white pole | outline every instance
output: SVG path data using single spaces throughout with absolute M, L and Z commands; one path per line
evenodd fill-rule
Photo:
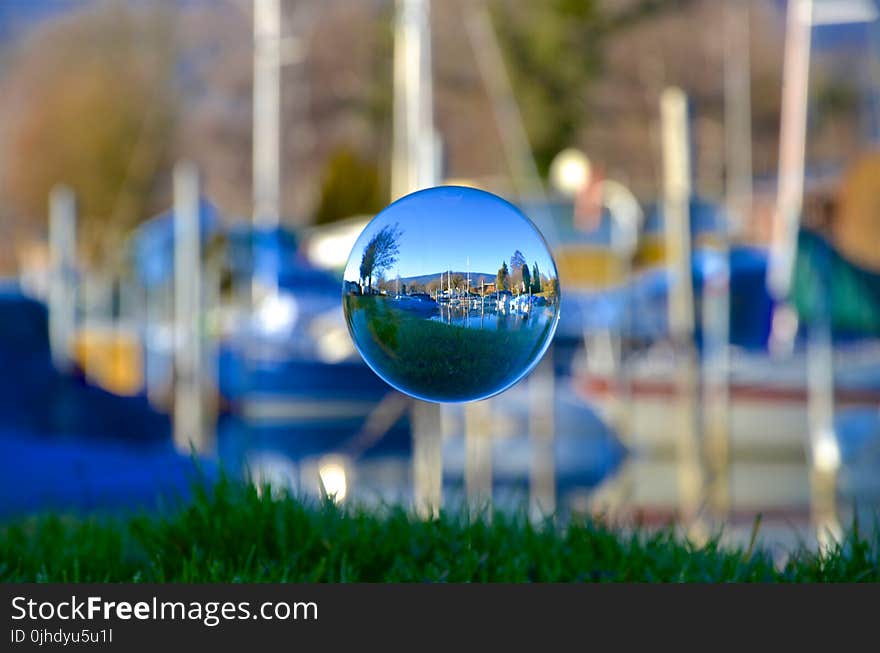
M 468 402 L 463 406 L 465 427 L 465 491 L 467 502 L 470 508 L 480 510 L 486 509 L 491 504 L 493 475 L 492 470 L 492 433 L 491 429 L 492 415 L 490 401 Z
M 408 89 L 408 66 L 406 12 L 405 0 L 398 0 L 396 10 L 393 70 L 393 130 L 391 182 L 391 197 L 392 201 L 407 194 L 415 188 L 414 173 L 411 163 L 409 142 L 411 126 L 408 121 L 408 100 L 410 93 Z M 442 289 L 442 273 L 441 275 L 441 291 Z
M 632 289 L 629 284 L 632 268 L 632 261 L 637 248 L 639 228 L 643 220 L 643 214 L 636 198 L 626 186 L 614 180 L 604 179 L 600 185 L 602 206 L 608 209 L 611 220 L 611 233 L 610 242 L 617 274 L 624 289 L 624 322 L 616 329 L 610 325 L 602 336 L 591 339 L 591 346 L 605 349 L 601 356 L 610 363 L 609 372 L 615 383 L 615 390 L 609 412 L 613 427 L 626 443 L 632 436 L 629 419 L 631 395 L 630 383 L 624 360 L 623 340 L 631 330 L 633 304 L 631 300 Z
M 470 2 L 466 5 L 465 27 L 473 50 L 480 75 L 492 100 L 492 105 L 502 138 L 502 145 L 517 193 L 521 196 L 546 200 L 546 194 L 532 154 L 523 120 L 520 114 L 487 8 L 483 2 Z
M 413 443 L 413 470 L 414 502 L 416 510 L 423 518 L 436 518 L 439 514 L 442 498 L 442 425 L 441 414 L 436 404 L 423 401 L 413 400 L 410 414 Z
M 706 438 L 706 452 L 711 471 L 709 483 L 712 506 L 717 516 L 724 520 L 730 508 L 729 378 L 730 374 L 730 269 L 729 265 L 731 241 L 738 237 L 751 210 L 752 192 L 749 5 L 745 3 L 731 3 L 725 7 L 724 39 L 724 120 L 726 181 L 725 186 L 725 206 L 726 222 L 718 253 L 724 268 L 717 274 L 705 280 L 703 291 L 704 373 L 703 398 L 705 407 L 703 425 Z
M 768 287 L 775 297 L 781 300 L 787 298 L 793 269 L 803 195 L 808 88 L 811 39 L 812 0 L 792 0 L 788 3 L 784 59 L 777 200 L 774 218 L 768 275 Z
M 430 18 L 431 14 L 431 0 L 409 0 L 416 5 L 418 24 L 418 31 L 421 35 L 418 41 L 418 60 L 419 64 L 418 85 L 418 114 L 417 133 L 418 189 L 433 186 L 439 184 L 441 140 L 434 124 L 433 99 L 432 39 Z
M 430 18 L 430 0 L 398 0 L 395 36 L 394 63 L 394 131 L 392 173 L 392 200 L 422 188 L 437 185 L 436 139 L 433 118 L 433 103 Z
M 49 238 L 51 272 L 48 299 L 49 334 L 52 359 L 57 369 L 63 372 L 71 371 L 72 363 L 72 354 L 71 350 L 76 326 L 76 290 L 74 277 L 76 264 L 76 214 L 75 197 L 73 191 L 65 186 L 55 186 L 50 193 Z
M 254 57 L 253 86 L 253 216 L 255 225 L 270 228 L 278 226 L 280 214 L 280 78 L 281 56 L 281 0 L 253 0 L 254 31 L 253 37 Z
M 668 314 L 670 337 L 676 352 L 676 382 L 678 390 L 677 418 L 671 427 L 678 436 L 679 503 L 685 523 L 692 521 L 698 510 L 702 485 L 696 415 L 697 373 L 693 341 L 694 331 L 694 306 L 691 270 L 691 246 L 689 205 L 691 190 L 691 173 L 687 97 L 679 88 L 667 88 L 661 95 L 661 116 L 664 176 L 663 209 L 666 240 L 666 258 L 669 283 Z
M 814 6 L 812 0 L 791 0 L 788 8 L 783 81 L 783 96 L 777 207 L 767 285 L 779 301 L 788 300 L 792 280 L 803 199 L 811 39 Z M 808 402 L 810 471 L 813 519 L 821 543 L 828 535 L 839 535 L 840 527 L 836 517 L 835 494 L 836 477 L 840 464 L 840 454 L 834 430 L 833 350 L 828 302 L 829 284 L 823 283 L 813 291 L 820 294 L 816 319 L 809 325 L 807 339 L 807 398 Z M 774 319 L 774 328 L 782 321 Z
M 200 329 L 202 314 L 201 298 L 202 286 L 199 214 L 199 185 L 197 171 L 191 163 L 178 163 L 174 169 L 174 236 L 175 372 L 174 439 L 176 447 L 183 452 L 195 451 L 203 454 L 210 449 L 209 435 L 206 429 L 202 389 L 203 371 L 202 346 Z
M 746 1 L 725 4 L 724 110 L 725 159 L 726 177 L 725 195 L 728 221 L 728 233 L 733 237 L 738 236 L 751 209 L 753 191 L 752 170 L 751 103 L 750 72 L 750 20 L 749 5 Z
M 436 138 L 433 120 L 433 102 L 431 61 L 430 0 L 398 0 L 396 11 L 394 49 L 394 121 L 391 181 L 392 200 L 420 189 L 437 185 L 437 171 Z M 424 516 L 434 516 L 439 512 L 442 496 L 442 452 L 441 413 L 438 405 L 414 400 L 411 415 L 413 446 L 413 486 L 416 509 Z M 441 272 L 439 294 L 443 291 L 443 276 Z M 450 276 L 447 272 L 447 285 L 451 284 Z
M 836 483 L 841 461 L 841 457 L 834 426 L 834 386 L 833 373 L 834 367 L 830 309 L 827 302 L 830 291 L 827 279 L 823 279 L 814 292 L 822 294 L 822 298 L 817 304 L 817 315 L 809 325 L 808 329 L 806 350 L 807 360 L 807 400 L 808 404 L 810 477 L 812 517 L 820 545 L 829 545 L 840 538 L 842 531 L 837 517 L 836 502 Z
M 496 41 L 489 15 L 483 3 L 466 3 L 464 20 L 467 33 L 483 83 L 492 100 L 492 107 L 500 131 L 503 148 L 515 190 L 520 197 L 540 198 L 544 196 L 543 187 L 532 157 L 526 133 L 514 99 L 500 50 Z M 488 405 L 484 408 L 473 404 L 465 405 L 466 478 L 471 477 L 471 483 L 465 485 L 469 500 L 472 504 L 480 502 L 480 488 L 488 485 L 491 489 L 491 458 L 483 459 L 491 454 L 491 430 L 479 427 L 483 423 L 479 411 L 491 411 L 489 400 L 480 403 Z M 483 474 L 488 474 L 488 480 L 476 481 Z M 479 438 L 488 439 L 488 444 L 478 443 Z M 474 414 L 468 420 L 468 412 Z
M 532 153 L 522 117 L 514 95 L 501 50 L 485 2 L 465 2 L 465 27 L 482 81 L 489 95 L 501 136 L 502 145 L 516 192 L 522 198 L 530 198 L 537 201 L 537 206 L 533 208 L 536 217 L 552 242 L 556 239 L 555 224 L 548 210 L 546 193 Z M 547 386 L 538 381 L 529 385 L 531 411 L 537 410 L 538 414 L 530 414 L 530 426 L 552 423 L 552 417 L 547 420 L 547 411 L 553 411 L 555 406 L 554 385 Z M 540 472 L 533 471 L 531 480 L 539 485 L 531 488 L 532 497 L 543 496 L 544 503 L 555 506 L 555 484 L 543 484 L 538 480 L 554 478 L 555 469 L 548 468 Z M 553 450 L 553 432 L 548 437 L 540 428 L 529 433 L 536 451 Z M 552 457 L 542 455 L 536 464 L 554 464 Z M 546 356 L 552 359 L 552 346 Z
M 680 342 L 692 342 L 694 328 L 693 292 L 691 282 L 691 247 L 689 205 L 691 189 L 690 146 L 688 135 L 688 112 L 686 95 L 679 88 L 666 88 L 661 97 L 661 117 L 663 134 L 664 196 L 663 201 L 667 268 L 671 285 L 668 309 L 669 326 L 671 335 Z
M 787 302 L 791 288 L 803 200 L 811 41 L 814 13 L 813 0 L 790 0 L 787 14 L 781 119 L 777 201 L 768 272 L 768 289 L 780 303 L 773 320 L 772 345 L 783 350 L 791 350 L 796 329 L 791 328 L 795 313 Z M 836 476 L 840 466 L 840 454 L 834 430 L 833 350 L 829 315 L 819 315 L 809 327 L 806 345 L 810 475 L 813 518 L 820 542 L 829 534 L 836 535 L 840 528 L 836 518 L 835 495 Z M 813 291 L 820 294 L 818 313 L 827 312 L 828 286 L 824 283 Z
M 555 379 L 552 359 L 548 357 L 539 363 L 529 377 L 529 429 L 532 451 L 530 474 L 530 517 L 536 521 L 552 516 L 556 510 L 555 421 Z

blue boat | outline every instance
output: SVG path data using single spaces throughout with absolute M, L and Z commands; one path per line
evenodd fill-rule
M 439 304 L 426 293 L 416 293 L 408 295 L 397 295 L 388 301 L 394 308 L 421 316 L 426 317 L 433 315 L 439 311 Z

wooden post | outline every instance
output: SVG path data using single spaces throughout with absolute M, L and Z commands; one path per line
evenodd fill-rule
M 773 321 L 773 341 L 782 348 L 789 349 L 796 330 L 789 328 L 786 333 L 778 333 L 791 319 L 781 319 L 794 313 L 787 303 L 792 281 L 803 200 L 811 39 L 814 16 L 814 0 L 790 0 L 787 12 L 777 202 L 768 274 L 768 288 L 781 305 Z M 820 542 L 841 531 L 835 515 L 835 486 L 840 463 L 840 454 L 834 430 L 833 350 L 828 300 L 829 284 L 825 278 L 814 290 L 818 300 L 815 320 L 809 326 L 807 334 L 807 391 L 809 428 L 808 449 L 812 516 Z M 820 269 L 820 275 L 828 271 Z
M 213 439 L 206 426 L 203 393 L 203 351 L 201 334 L 202 312 L 202 280 L 198 176 L 195 167 L 188 163 L 178 163 L 174 169 L 174 289 L 175 357 L 174 441 L 179 451 L 205 453 L 212 449 Z
M 465 493 L 469 507 L 481 510 L 491 505 L 493 476 L 492 471 L 492 448 L 491 405 L 488 400 L 466 403 L 463 408 L 465 428 Z
M 428 402 L 413 400 L 411 415 L 413 446 L 413 483 L 415 508 L 418 514 L 424 518 L 436 518 L 439 514 L 442 498 L 442 428 L 440 411 L 436 405 Z
M 74 277 L 76 266 L 76 214 L 75 197 L 71 189 L 65 186 L 55 186 L 50 193 L 49 239 L 51 270 L 48 300 L 49 333 L 51 356 L 58 371 L 67 372 L 72 368 L 72 354 L 71 350 L 76 326 L 76 286 Z
M 666 260 L 669 283 L 668 316 L 670 337 L 676 354 L 676 366 L 677 404 L 674 418 L 670 425 L 677 437 L 677 450 L 679 501 L 682 519 L 687 523 L 692 522 L 698 510 L 703 487 L 697 420 L 697 369 L 694 345 L 694 307 L 691 262 L 691 243 L 689 205 L 691 192 L 691 173 L 687 97 L 679 88 L 667 88 L 661 95 L 661 115 L 664 177 L 663 210 L 666 241 Z
M 732 500 L 730 484 L 730 332 L 730 244 L 741 232 L 743 223 L 751 210 L 752 194 L 749 7 L 747 3 L 731 3 L 725 7 L 724 24 L 724 63 L 725 209 L 726 220 L 718 252 L 723 268 L 704 281 L 702 318 L 704 338 L 703 381 L 703 428 L 706 439 L 706 453 L 709 472 L 708 497 L 716 517 L 723 521 L 728 516 Z
M 553 350 L 552 345 L 544 358 L 533 371 L 527 380 L 529 392 L 529 431 L 532 447 L 532 457 L 530 473 L 530 514 L 533 521 L 554 515 L 557 507 L 556 485 L 555 432 L 555 379 L 553 365 Z

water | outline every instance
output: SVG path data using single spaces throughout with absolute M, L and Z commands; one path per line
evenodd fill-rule
M 445 307 L 441 305 L 436 315 L 431 316 L 430 320 L 453 326 L 474 329 L 499 330 L 514 330 L 524 328 L 546 328 L 552 322 L 555 312 L 551 310 L 541 310 L 537 309 L 531 313 L 521 314 L 499 313 L 493 310 L 470 309 L 466 310 Z

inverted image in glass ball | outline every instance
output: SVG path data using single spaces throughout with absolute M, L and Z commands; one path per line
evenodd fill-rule
M 459 402 L 484 399 L 505 390 L 522 378 L 537 364 L 551 342 L 559 317 L 559 287 L 556 267 L 548 247 L 539 231 L 514 205 L 490 193 L 460 186 L 442 186 L 419 191 L 404 197 L 384 209 L 366 227 L 353 247 L 344 273 L 343 300 L 346 321 L 354 343 L 369 366 L 391 386 L 416 398 L 438 402 Z

